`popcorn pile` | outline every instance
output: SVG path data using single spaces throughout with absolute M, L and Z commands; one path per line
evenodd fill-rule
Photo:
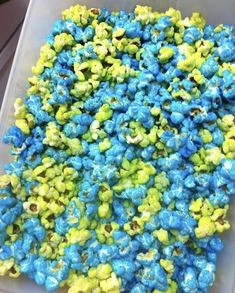
M 29 80 L 30 87 L 24 100 L 18 98 L 15 103 L 15 125 L 10 127 L 3 140 L 12 145 L 13 162 L 5 166 L 6 174 L 0 177 L 0 275 L 6 274 L 14 278 L 24 274 L 49 290 L 69 286 L 68 292 L 92 292 L 169 293 L 182 292 L 199 293 L 207 292 L 214 281 L 217 255 L 224 246 L 218 235 L 231 227 L 226 219 L 231 194 L 235 194 L 235 29 L 229 25 L 207 26 L 200 13 L 193 13 L 191 18 L 182 19 L 180 12 L 171 8 L 164 13 L 155 12 L 149 7 L 136 6 L 134 12 L 110 12 L 106 9 L 88 9 L 84 6 L 77 5 L 64 11 L 61 20 L 57 21 L 41 50 L 40 57 Z

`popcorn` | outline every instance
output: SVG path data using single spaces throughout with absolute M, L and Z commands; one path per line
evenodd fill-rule
M 28 79 L 30 86 L 24 101 L 18 97 L 14 105 L 16 121 L 9 129 L 4 138 L 4 142 L 12 144 L 11 153 L 15 160 L 4 167 L 7 174 L 0 177 L 0 274 L 17 278 L 22 272 L 49 291 L 68 285 L 70 293 L 80 292 L 98 292 L 117 293 L 122 291 L 135 293 L 154 292 L 174 293 L 178 292 L 207 292 L 214 282 L 217 256 L 223 245 L 218 235 L 231 227 L 226 218 L 231 196 L 234 192 L 235 169 L 234 116 L 234 30 L 230 25 L 209 26 L 198 12 L 183 20 L 180 11 L 171 8 L 164 13 L 154 12 L 151 7 L 137 5 L 133 12 L 109 12 L 106 8 L 100 9 L 76 5 L 62 12 L 62 19 L 56 21 L 41 50 L 39 60 L 33 68 L 33 76 Z

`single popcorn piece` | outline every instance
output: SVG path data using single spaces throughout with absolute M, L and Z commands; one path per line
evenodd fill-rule
M 15 122 L 7 131 L 3 138 L 4 143 L 11 144 L 12 161 L 4 166 L 5 174 L 0 176 L 0 275 L 16 278 L 23 274 L 50 291 L 66 286 L 69 293 L 117 293 L 121 292 L 140 293 L 167 293 L 208 292 L 215 281 L 216 260 L 224 245 L 219 235 L 231 228 L 227 216 L 231 197 L 235 192 L 235 38 L 233 26 L 221 24 L 215 27 L 207 24 L 200 12 L 194 12 L 191 17 L 182 18 L 181 11 L 170 8 L 165 12 L 154 12 L 152 7 L 137 5 L 132 12 L 121 11 L 111 12 L 105 8 L 89 8 L 77 4 L 62 12 L 62 17 L 54 23 L 52 29 L 40 51 L 40 56 L 32 70 L 33 75 L 28 78 L 29 87 L 24 99 L 17 98 L 14 104 Z

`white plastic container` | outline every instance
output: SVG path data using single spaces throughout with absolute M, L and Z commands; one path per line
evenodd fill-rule
M 13 106 L 14 100 L 18 97 L 25 97 L 27 87 L 27 79 L 31 74 L 31 68 L 36 62 L 39 56 L 40 47 L 44 44 L 46 35 L 50 32 L 54 21 L 60 18 L 61 11 L 72 5 L 77 4 L 87 5 L 89 7 L 106 7 L 111 10 L 132 10 L 136 4 L 148 5 L 153 7 L 157 11 L 165 11 L 171 6 L 180 10 L 184 16 L 190 16 L 193 11 L 197 11 L 201 12 L 209 24 L 213 24 L 226 23 L 235 25 L 235 0 L 225 0 L 221 1 L 209 0 L 151 0 L 144 0 L 140 1 L 136 0 L 56 0 L 31 0 L 24 23 L 7 86 L 0 116 L 0 140 L 2 141 L 3 134 L 14 120 L 13 113 Z M 229 216 L 232 228 L 223 236 L 225 247 L 219 258 L 215 284 L 210 291 L 212 293 L 235 293 L 235 213 L 233 212 L 235 205 L 234 199 L 231 203 L 230 213 Z M 17 279 L 11 279 L 7 277 L 0 277 L 0 292 L 17 293 L 43 293 L 48 292 L 42 287 L 37 286 L 34 282 L 24 277 Z M 0 143 L 0 173 L 4 172 L 2 166 L 11 160 L 9 153 L 9 147 Z M 60 289 L 55 292 L 66 292 L 66 289 Z

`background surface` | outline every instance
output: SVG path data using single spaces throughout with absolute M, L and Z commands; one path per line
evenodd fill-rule
M 20 33 L 24 19 L 28 4 L 30 0 L 9 0 L 0 5 L 0 108 L 1 106 L 9 74 L 15 51 Z

